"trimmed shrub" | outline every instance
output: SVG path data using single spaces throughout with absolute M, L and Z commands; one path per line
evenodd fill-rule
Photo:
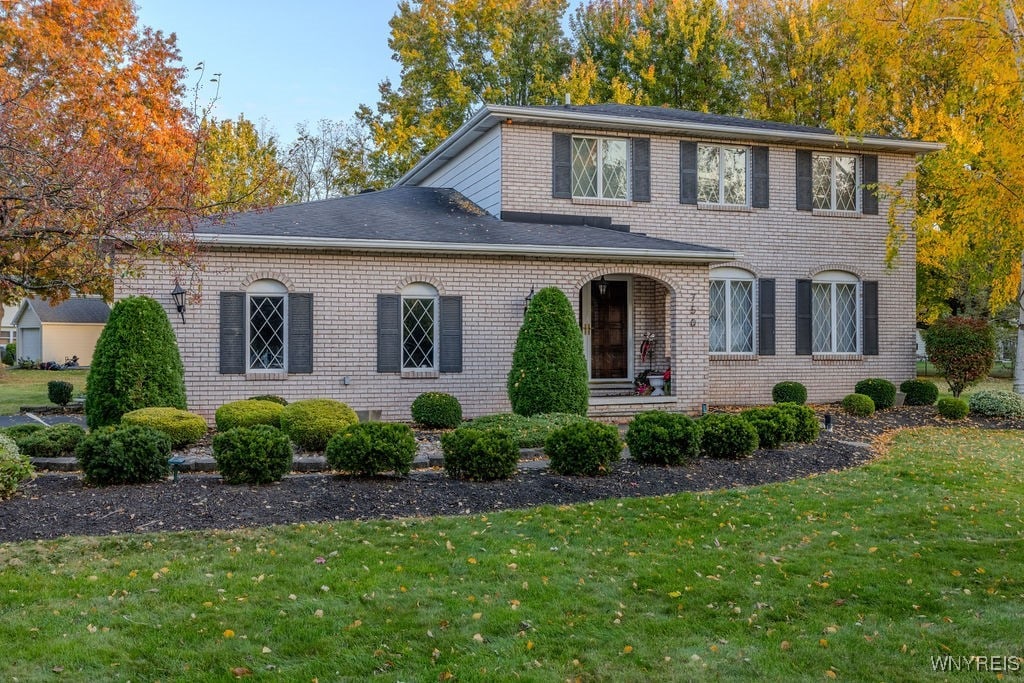
M 845 412 L 851 415 L 862 417 L 873 415 L 875 411 L 874 401 L 868 396 L 861 394 L 854 393 L 848 395 L 842 400 L 841 405 Z
M 622 443 L 617 426 L 589 421 L 581 423 L 574 424 L 555 430 L 546 440 L 544 449 L 550 460 L 551 469 L 560 474 L 592 476 L 609 473 L 611 464 L 619 459 L 622 447 Z
M 19 438 L 17 442 L 20 452 L 30 458 L 51 458 L 71 456 L 85 435 L 85 430 L 78 425 L 65 423 L 55 425 Z
M 281 429 L 301 448 L 314 451 L 323 451 L 331 437 L 349 426 L 358 422 L 358 418 L 355 413 L 347 404 L 331 399 L 309 399 L 290 403 L 282 409 L 280 417 Z
M 560 412 L 586 416 L 589 398 L 588 374 L 581 330 L 566 295 L 557 287 L 546 287 L 538 292 L 531 300 L 518 335 L 507 382 L 507 389 L 513 412 L 523 416 Z
M 91 431 L 79 444 L 76 450 L 77 459 L 88 483 L 98 485 L 148 483 L 165 479 L 169 473 L 168 459 L 171 449 L 170 439 L 164 434 L 150 428 L 136 425 L 110 426 Z
M 467 426 L 482 430 L 501 429 L 511 435 L 516 442 L 518 448 L 540 448 L 544 446 L 548 437 L 557 429 L 573 424 L 578 424 L 589 420 L 585 417 L 569 413 L 556 413 L 542 414 L 526 417 L 512 413 L 503 413 L 479 417 L 469 422 Z
M 62 407 L 67 405 L 71 401 L 73 393 L 73 385 L 69 382 L 57 380 L 58 381 L 48 381 L 47 386 L 48 398 L 50 402 Z
M 632 420 L 627 431 L 626 439 L 632 458 L 640 463 L 649 464 L 678 465 L 699 456 L 701 435 L 699 425 L 689 416 L 658 411 L 648 411 L 639 414 Z
M 939 390 L 936 384 L 926 380 L 912 379 L 903 382 L 900 386 L 900 391 L 906 394 L 905 405 L 912 406 L 926 406 L 934 404 L 938 398 Z
M 413 402 L 411 406 L 411 414 L 414 421 L 424 427 L 443 429 L 458 427 L 462 420 L 462 407 L 458 400 L 450 394 L 438 392 L 428 392 L 419 395 Z
M 17 360 L 17 354 L 16 343 L 7 343 L 0 352 L 0 362 L 9 366 L 14 366 Z
M 248 400 L 263 401 L 267 401 L 279 404 L 279 405 L 284 406 L 288 405 L 288 401 L 282 397 L 275 395 L 259 395 L 248 398 Z
M 868 396 L 872 399 L 876 410 L 881 410 L 889 408 L 895 404 L 896 388 L 894 384 L 883 378 L 866 378 L 856 383 L 854 393 Z
M 1024 417 L 1024 397 L 1013 392 L 984 390 L 973 393 L 968 398 L 969 413 L 993 417 Z
M 149 297 L 128 297 L 115 304 L 97 343 L 87 381 L 88 388 L 85 405 L 87 423 L 90 429 L 118 423 L 124 413 L 147 407 L 173 407 L 186 410 L 184 373 L 174 334 L 164 309 L 159 303 Z
M 215 434 L 213 441 L 213 455 L 223 480 L 230 484 L 266 484 L 278 481 L 292 469 L 292 448 L 288 437 L 277 428 L 267 425 L 257 425 L 249 427 L 238 427 Z
M 227 403 L 219 407 L 215 413 L 215 423 L 218 431 L 226 431 L 233 428 L 260 425 L 279 427 L 284 405 L 273 401 L 255 398 Z
M 154 407 L 140 409 L 126 413 L 122 417 L 121 424 L 147 426 L 165 434 L 170 438 L 173 449 L 178 449 L 197 442 L 206 435 L 208 427 L 204 417 L 176 408 Z
M 807 397 L 807 391 L 805 386 L 799 382 L 793 381 L 785 381 L 775 384 L 772 390 L 772 398 L 774 403 L 792 403 L 802 405 L 806 403 Z
M 794 416 L 777 406 L 768 406 L 748 409 L 741 412 L 740 416 L 754 427 L 758 434 L 760 448 L 774 449 L 784 443 L 796 440 L 797 420 Z
M 21 454 L 13 439 L 5 434 L 0 434 L 0 500 L 8 498 L 14 493 L 21 482 L 34 476 L 34 470 L 27 456 Z
M 987 376 L 991 369 L 995 358 L 995 337 L 993 329 L 985 320 L 954 316 L 937 321 L 924 334 L 928 358 L 938 369 L 945 378 L 954 397 L 958 398 L 964 390 Z
M 817 440 L 820 432 L 820 424 L 818 418 L 813 409 L 805 405 L 799 405 L 792 403 L 780 403 L 776 405 L 784 414 L 788 414 L 795 422 L 795 427 L 792 436 L 792 441 L 803 443 L 812 443 Z
M 441 442 L 444 454 L 444 469 L 453 478 L 477 481 L 486 481 L 510 478 L 515 474 L 519 458 L 519 452 L 512 437 L 501 429 L 480 430 L 469 427 L 462 427 L 442 435 Z
M 363 476 L 374 476 L 383 472 L 392 471 L 400 475 L 408 475 L 417 451 L 417 445 L 413 431 L 408 425 L 395 423 L 369 422 L 351 425 L 333 436 L 328 443 L 325 452 L 326 460 L 332 469 L 346 471 Z
M 739 415 L 722 413 L 708 413 L 700 418 L 698 422 L 701 428 L 701 454 L 706 457 L 719 458 L 748 458 L 759 446 L 758 432 L 752 424 Z
M 30 434 L 46 429 L 44 425 L 37 423 L 30 423 L 26 424 L 22 424 L 0 429 L 0 434 L 4 434 L 16 441 Z
M 945 397 L 938 399 L 936 406 L 938 413 L 944 417 L 955 420 L 965 418 L 969 411 L 969 406 L 967 402 L 958 398 Z

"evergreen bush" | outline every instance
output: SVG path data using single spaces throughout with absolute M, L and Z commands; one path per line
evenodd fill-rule
M 874 404 L 875 410 L 881 410 L 889 408 L 895 404 L 896 388 L 893 383 L 883 378 L 866 378 L 856 383 L 854 393 L 869 396 L 872 400 Z
M 20 424 L 0 429 L 0 433 L 4 434 L 16 441 L 25 436 L 42 430 L 47 428 L 43 424 L 35 423 L 28 423 L 26 424 Z
M 170 438 L 173 449 L 179 449 L 197 442 L 205 436 L 208 430 L 207 424 L 204 418 L 199 415 L 175 408 L 155 407 L 140 409 L 126 413 L 122 417 L 121 424 L 146 426 L 166 434 Z
M 968 397 L 968 404 L 970 413 L 993 417 L 1010 417 L 1015 418 L 1024 417 L 1024 397 L 1013 392 L 985 390 L 975 392 Z
M 0 362 L 9 366 L 15 366 L 17 359 L 17 352 L 16 343 L 7 343 L 0 352 Z
M 411 405 L 411 414 L 414 421 L 424 427 L 434 429 L 445 429 L 458 427 L 462 420 L 462 407 L 458 400 L 450 394 L 438 392 L 429 392 L 418 395 Z
M 701 433 L 698 424 L 688 416 L 660 411 L 647 411 L 637 415 L 630 424 L 625 438 L 633 459 L 644 464 L 679 465 L 697 457 L 700 451 Z
M 263 399 L 255 398 L 227 403 L 219 407 L 215 413 L 215 423 L 218 431 L 226 431 L 233 428 L 254 426 L 261 424 L 279 428 L 284 405 L 274 401 Z
M 924 334 L 928 358 L 938 369 L 945 378 L 954 397 L 958 398 L 964 390 L 987 376 L 992 368 L 995 356 L 995 337 L 993 329 L 985 320 L 954 316 L 937 321 Z
M 795 425 L 791 440 L 800 443 L 812 443 L 817 440 L 820 432 L 820 424 L 818 418 L 813 409 L 805 405 L 799 405 L 791 403 L 780 403 L 775 406 L 794 419 Z
M 73 385 L 65 381 L 57 380 L 55 381 L 48 381 L 47 386 L 48 398 L 50 402 L 62 407 L 66 406 L 72 400 L 73 390 Z
M 80 442 L 76 450 L 77 459 L 88 483 L 98 485 L 149 483 L 165 479 L 169 473 L 168 457 L 171 451 L 171 440 L 164 434 L 150 428 L 136 425 L 122 426 L 109 426 L 93 430 Z
M 77 424 L 61 423 L 32 433 L 16 440 L 21 453 L 30 458 L 46 458 L 69 457 L 74 453 L 76 448 L 85 436 L 85 430 Z
M 292 468 L 292 449 L 288 436 L 278 429 L 268 425 L 254 425 L 256 426 L 234 428 L 215 434 L 213 441 L 213 456 L 217 464 L 219 472 L 226 483 L 261 485 L 280 481 Z
M 795 440 L 797 429 L 797 418 L 777 405 L 747 409 L 740 413 L 741 417 L 752 425 L 758 433 L 759 444 L 762 449 L 777 449 L 781 444 Z
M 589 381 L 581 331 L 569 301 L 561 290 L 555 287 L 545 287 L 532 298 L 518 334 L 507 383 L 508 394 L 514 413 L 525 416 L 547 413 L 570 413 L 586 416 L 589 398 Z
M 374 476 L 383 472 L 392 471 L 399 475 L 407 475 L 411 469 L 417 450 L 417 445 L 413 431 L 407 424 L 376 422 L 367 422 L 348 426 L 331 438 L 325 452 L 326 460 L 332 469 L 346 471 L 362 476 Z
M 20 483 L 34 476 L 34 470 L 27 456 L 20 453 L 18 447 L 10 436 L 0 433 L 0 501 L 13 495 Z
M 707 457 L 718 458 L 743 458 L 751 456 L 759 445 L 758 433 L 754 426 L 738 414 L 708 413 L 700 418 L 698 422 L 701 428 L 701 454 Z
M 841 406 L 848 414 L 861 417 L 866 417 L 874 414 L 875 410 L 874 402 L 869 396 L 861 394 L 854 393 L 846 396 L 842 401 Z
M 969 411 L 969 404 L 963 399 L 947 397 L 939 398 L 936 405 L 938 413 L 944 417 L 956 420 L 966 417 Z
M 622 448 L 622 444 L 617 426 L 589 421 L 569 425 L 556 430 L 546 439 L 544 450 L 550 461 L 551 469 L 559 474 L 591 476 L 608 474 L 611 469 L 611 464 L 619 459 Z
M 173 330 L 162 306 L 153 299 L 141 296 L 124 298 L 114 306 L 97 343 L 87 381 L 88 390 L 85 405 L 87 423 L 90 429 L 118 423 L 124 413 L 147 407 L 170 407 L 186 409 L 184 373 Z
M 500 429 L 480 430 L 469 427 L 462 427 L 442 435 L 441 442 L 444 454 L 444 466 L 446 473 L 454 478 L 475 481 L 486 481 L 511 478 L 515 473 L 519 459 L 519 453 L 514 440 L 510 435 Z
M 807 392 L 806 388 L 802 383 L 794 381 L 785 381 L 775 384 L 772 390 L 773 403 L 784 403 L 805 404 L 807 399 Z
M 282 397 L 275 395 L 270 395 L 264 394 L 264 395 L 251 396 L 248 400 L 265 401 L 276 403 L 282 406 L 286 406 L 289 402 Z
M 900 391 L 906 394 L 905 405 L 912 406 L 926 406 L 934 404 L 938 398 L 939 390 L 936 384 L 926 380 L 912 379 L 903 382 L 900 386 Z
M 349 426 L 358 422 L 358 418 L 354 411 L 346 404 L 332 399 L 308 399 L 291 403 L 283 408 L 280 418 L 281 429 L 300 447 L 312 451 L 323 451 L 331 437 Z

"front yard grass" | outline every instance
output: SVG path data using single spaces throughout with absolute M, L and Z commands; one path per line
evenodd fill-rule
M 60 676 L 75 680 L 230 680 L 233 675 L 298 680 L 513 680 L 823 680 L 941 680 L 951 674 L 933 672 L 932 657 L 1021 656 L 1019 619 L 1024 607 L 1020 552 L 1024 539 L 1024 433 L 957 429 L 921 429 L 898 434 L 888 456 L 862 468 L 769 486 L 448 518 L 301 525 L 254 530 L 145 535 L 15 543 L 0 546 L 0 642 L 5 643 L 4 677 L 26 681 Z
M 53 371 L 4 368 L 0 365 L 0 415 L 18 414 L 22 406 L 41 406 L 50 404 L 47 389 L 48 381 L 59 380 L 70 382 L 75 386 L 73 396 L 77 397 L 85 392 L 88 369 Z

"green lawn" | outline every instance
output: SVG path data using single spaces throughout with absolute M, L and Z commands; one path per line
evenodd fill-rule
M 942 680 L 950 675 L 932 672 L 932 657 L 986 655 L 1021 656 L 1020 619 L 1024 606 L 1020 551 L 1024 543 L 1024 433 L 933 429 L 902 433 L 895 439 L 890 456 L 863 468 L 770 486 L 452 518 L 304 525 L 254 530 L 75 539 L 0 545 L 0 642 L 4 642 L 4 676 L 13 680 L 51 679 L 56 670 L 67 680 L 231 680 L 233 674 L 284 680 L 569 680 Z
M 85 392 L 88 369 L 54 371 L 13 369 L 0 366 L 0 415 L 17 414 L 22 406 L 36 406 L 49 405 L 47 386 L 49 381 L 60 380 L 70 382 L 74 385 L 74 396 L 80 396 Z

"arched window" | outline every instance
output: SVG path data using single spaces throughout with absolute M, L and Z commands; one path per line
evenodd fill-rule
M 842 271 L 825 271 L 814 276 L 811 285 L 811 319 L 812 349 L 813 353 L 840 353 L 855 354 L 860 352 L 859 325 L 859 279 L 853 274 Z
M 287 331 L 286 327 L 287 315 L 287 288 L 279 281 L 268 279 L 254 281 L 246 290 L 247 347 L 247 370 L 252 371 L 281 371 L 287 367 L 286 348 Z
M 408 284 L 401 292 L 402 338 L 402 370 L 433 370 L 437 368 L 437 348 L 438 292 L 433 286 L 422 282 Z
M 723 267 L 713 269 L 710 274 L 709 303 L 710 319 L 709 338 L 709 349 L 711 353 L 754 353 L 754 333 L 755 325 L 754 286 L 755 280 L 752 273 L 738 268 Z

